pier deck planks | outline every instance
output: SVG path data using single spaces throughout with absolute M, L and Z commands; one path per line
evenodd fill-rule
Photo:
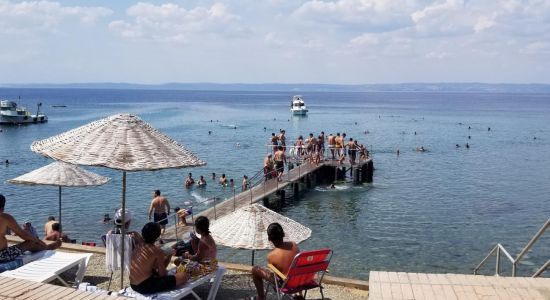
M 521 299 L 525 300 L 538 299 L 550 299 L 550 278 L 501 277 L 494 276 L 451 274 L 432 274 L 370 271 L 369 279 L 369 300 L 438 299 L 496 299 L 509 300 Z M 401 286 L 401 291 L 396 287 Z

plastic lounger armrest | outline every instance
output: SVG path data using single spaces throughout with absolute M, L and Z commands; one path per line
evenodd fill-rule
M 285 275 L 280 272 L 274 265 L 270 264 L 268 264 L 267 267 L 278 276 L 283 280 L 283 281 L 287 279 Z

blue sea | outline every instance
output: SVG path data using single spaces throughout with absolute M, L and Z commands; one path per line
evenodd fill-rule
M 369 93 L 338 93 L 302 92 L 310 111 L 306 118 L 291 117 L 288 108 L 293 92 L 232 92 L 144 90 L 44 89 L 0 89 L 0 99 L 18 99 L 33 112 L 40 101 L 50 120 L 47 124 L 0 127 L 0 162 L 9 159 L 9 166 L 0 165 L 0 192 L 8 198 L 6 212 L 13 214 L 18 221 L 31 220 L 40 233 L 48 215 L 57 215 L 57 187 L 13 186 L 4 182 L 52 162 L 30 150 L 31 143 L 63 132 L 101 118 L 121 112 L 136 114 L 198 155 L 207 165 L 199 168 L 129 173 L 127 204 L 135 216 L 131 229 L 138 230 L 147 222 L 146 215 L 153 191 L 159 188 L 174 206 L 183 206 L 183 201 L 193 201 L 196 212 L 211 205 L 205 199 L 224 192 L 223 188 L 211 181 L 211 173 L 225 174 L 240 184 L 243 175 L 251 175 L 260 170 L 270 134 L 284 128 L 290 141 L 299 135 L 344 132 L 368 147 L 374 158 L 375 171 L 373 184 L 353 185 L 348 181 L 339 182 L 335 191 L 319 185 L 286 204 L 279 212 L 311 228 L 312 237 L 299 245 L 303 249 L 328 247 L 334 250 L 331 275 L 367 279 L 369 270 L 470 273 L 496 243 L 502 243 L 514 257 L 550 215 L 550 94 L 442 93 L 389 92 Z M 99 236 L 111 227 L 102 223 L 103 214 L 112 213 L 121 203 L 121 172 L 103 168 L 86 168 L 113 179 L 101 188 L 63 188 L 63 229 L 72 239 L 99 241 Z M 550 237 L 544 236 L 518 267 L 521 275 L 530 275 L 550 257 Z M 183 183 L 188 172 L 206 177 L 209 183 L 206 189 L 184 190 Z M 250 251 L 221 249 L 221 260 L 250 263 Z M 495 272 L 492 261 L 484 273 Z M 428 152 L 414 151 L 422 145 Z M 56 109 L 51 105 L 67 105 Z M 256 257 L 266 256 L 261 251 Z

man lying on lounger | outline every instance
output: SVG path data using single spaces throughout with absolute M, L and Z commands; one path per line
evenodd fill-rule
M 267 232 L 269 241 L 272 242 L 275 247 L 267 256 L 267 263 L 273 265 L 284 274 L 286 274 L 291 265 L 294 258 L 299 252 L 298 246 L 293 242 L 285 242 L 283 239 L 285 235 L 282 226 L 278 223 L 273 223 L 268 226 Z M 253 279 L 257 292 L 257 299 L 261 300 L 265 299 L 265 293 L 263 283 L 263 279 L 274 283 L 273 273 L 267 269 L 257 266 L 253 266 L 252 273 Z
M 25 251 L 36 252 L 44 250 L 52 250 L 57 248 L 61 245 L 61 241 L 58 240 L 48 245 L 28 232 L 22 229 L 11 215 L 4 213 L 4 209 L 6 200 L 4 196 L 0 193 L 0 263 L 8 262 L 13 260 L 25 252 Z M 9 229 L 25 241 L 23 242 L 9 247 L 5 236 L 8 229 Z

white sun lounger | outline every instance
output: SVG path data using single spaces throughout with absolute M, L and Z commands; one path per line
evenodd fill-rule
M 89 260 L 92 255 L 91 253 L 72 253 L 56 251 L 50 255 L 47 255 L 39 259 L 14 270 L 1 273 L 0 276 L 29 280 L 30 281 L 45 283 L 49 282 L 55 279 L 59 279 L 66 286 L 71 287 L 59 275 L 68 270 L 78 265 L 78 270 L 76 274 L 75 282 L 76 286 L 81 282 L 84 276 Z
M 190 294 L 191 294 L 198 300 L 202 299 L 192 290 L 199 286 L 210 281 L 213 281 L 208 295 L 207 300 L 214 300 L 216 296 L 226 270 L 223 266 L 219 266 L 216 272 L 199 278 L 193 281 L 188 282 L 184 285 L 176 289 L 155 294 L 151 294 L 143 295 L 134 291 L 129 287 L 123 290 L 120 294 L 128 297 L 132 297 L 138 300 L 148 300 L 152 299 L 159 300 L 171 300 L 180 299 Z

